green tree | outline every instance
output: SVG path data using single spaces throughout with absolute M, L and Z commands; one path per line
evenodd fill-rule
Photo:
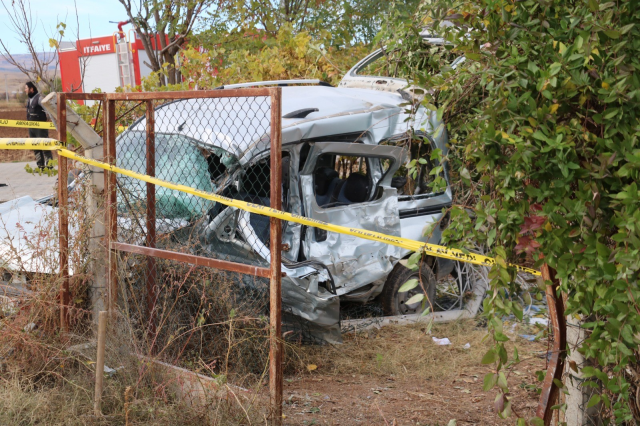
M 414 9 L 419 0 L 411 0 L 404 2 L 381 2 L 374 0 L 294 0 L 261 2 L 252 0 L 237 0 L 227 4 L 226 8 L 210 11 L 201 30 L 191 39 L 191 48 L 186 51 L 183 70 L 190 80 L 198 83 L 199 87 L 214 87 L 221 84 L 268 79 L 289 78 L 317 78 L 336 83 L 347 70 L 370 49 L 386 15 L 390 13 L 403 13 L 408 16 L 408 11 Z
M 141 40 L 149 60 L 150 68 L 158 74 L 160 85 L 179 83 L 181 79 L 179 70 L 176 66 L 176 56 L 187 42 L 200 18 L 209 8 L 215 11 L 225 5 L 225 0 L 153 0 L 149 1 L 119 0 L 133 25 L 138 36 Z
M 589 334 L 578 350 L 597 365 L 581 370 L 587 379 L 581 386 L 602 388 L 602 394 L 591 399 L 590 404 L 602 402 L 610 417 L 619 423 L 632 419 L 630 391 L 636 389 L 637 380 L 631 384 L 628 367 L 636 364 L 640 332 L 640 315 L 638 277 L 640 269 L 640 194 L 637 181 L 640 176 L 640 81 L 638 74 L 640 51 L 640 9 L 637 1 L 601 2 L 597 0 L 527 0 L 515 2 L 507 0 L 440 0 L 423 2 L 416 14 L 406 19 L 397 16 L 385 26 L 386 47 L 402 58 L 402 72 L 415 84 L 426 89 L 423 104 L 446 119 L 451 145 L 449 160 L 458 197 L 445 238 L 462 246 L 477 242 L 487 244 L 498 261 L 490 274 L 493 289 L 484 306 L 495 345 L 482 361 L 496 366 L 496 371 L 487 375 L 485 389 L 497 388 L 496 406 L 504 417 L 511 412 L 502 370 L 517 362 L 517 354 L 508 356 L 499 318 L 510 314 L 523 315 L 519 301 L 509 295 L 518 294 L 514 271 L 504 262 L 548 264 L 556 270 L 560 283 L 559 296 L 566 297 L 567 314 L 581 319 Z M 421 42 L 418 34 L 424 24 L 446 38 L 446 50 L 452 55 L 467 58 L 454 69 Z M 473 221 L 463 209 L 473 209 Z

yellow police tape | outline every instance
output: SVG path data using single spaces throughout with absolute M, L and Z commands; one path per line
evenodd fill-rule
M 20 140 L 0 138 L 0 149 L 28 149 L 57 150 L 59 155 L 93 166 L 166 188 L 183 192 L 253 213 L 263 215 L 322 229 L 332 232 L 354 236 L 369 240 L 381 242 L 414 251 L 421 251 L 428 255 L 480 265 L 491 266 L 495 264 L 495 259 L 482 255 L 423 242 L 361 229 L 336 225 L 294 214 L 280 211 L 269 207 L 230 198 L 178 184 L 174 184 L 163 180 L 124 169 L 99 161 L 87 158 L 63 148 L 58 141 L 50 139 L 24 139 Z M 539 271 L 517 265 L 509 265 L 516 267 L 518 271 L 525 272 L 535 275 L 541 275 Z
M 62 148 L 59 141 L 53 139 L 43 138 L 30 138 L 18 139 L 0 138 L 0 149 L 17 150 L 57 150 Z
M 25 120 L 18 120 L 0 119 L 0 127 L 7 127 L 28 128 L 51 129 L 57 129 L 52 122 L 31 121 Z

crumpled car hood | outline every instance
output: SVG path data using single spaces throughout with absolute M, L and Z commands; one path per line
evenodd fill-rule
M 318 112 L 313 112 L 302 118 L 282 118 L 282 144 L 303 139 L 357 132 L 368 132 L 372 138 L 364 143 L 376 143 L 386 138 L 406 131 L 410 126 L 405 107 L 400 105 L 406 103 L 400 94 L 348 88 L 337 88 L 318 86 L 282 87 L 282 115 L 308 108 L 317 108 Z M 236 98 L 221 98 L 213 102 L 203 102 L 200 98 L 173 102 L 156 108 L 156 133 L 182 134 L 199 141 L 205 149 L 221 149 L 242 164 L 248 162 L 258 153 L 269 149 L 270 105 L 268 99 L 263 103 L 252 101 L 244 104 Z M 131 130 L 144 131 L 146 127 L 145 118 L 132 125 Z M 265 131 L 260 139 L 248 142 L 247 138 L 255 134 L 255 128 Z M 418 122 L 424 121 L 425 115 L 424 108 L 412 120 Z M 251 126 L 247 126 L 247 120 L 251 120 Z

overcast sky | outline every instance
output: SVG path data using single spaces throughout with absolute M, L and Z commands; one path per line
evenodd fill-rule
M 23 0 L 26 4 L 30 5 L 32 17 L 38 22 L 34 37 L 38 50 L 44 50 L 49 51 L 49 34 L 54 33 L 59 22 L 65 22 L 67 26 L 63 41 L 77 41 L 78 29 L 74 0 Z M 122 21 L 127 19 L 123 6 L 116 0 L 77 0 L 77 4 L 80 38 L 86 38 L 99 36 L 112 35 L 117 29 L 116 24 L 109 23 L 109 21 Z M 9 22 L 8 14 L 2 3 L 11 9 L 12 0 L 0 0 L 0 39 L 8 46 L 11 53 L 16 54 L 28 53 L 25 45 L 20 43 Z M 124 26 L 126 31 L 131 26 Z

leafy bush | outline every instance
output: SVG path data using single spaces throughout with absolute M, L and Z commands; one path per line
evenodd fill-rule
M 330 46 L 330 37 L 320 40 L 313 40 L 311 35 L 306 31 L 294 32 L 290 25 L 284 25 L 274 38 L 265 39 L 258 49 L 254 46 L 255 42 L 248 42 L 237 46 L 232 51 L 220 46 L 207 50 L 193 47 L 185 51 L 182 72 L 187 79 L 198 84 L 202 88 L 212 88 L 220 85 L 244 82 L 288 79 L 317 78 L 337 85 L 343 74 L 353 65 L 355 60 L 365 56 L 369 49 L 362 44 L 343 49 Z
M 584 368 L 585 386 L 603 386 L 602 402 L 618 423 L 631 419 L 630 388 L 624 369 L 636 360 L 640 322 L 638 275 L 640 268 L 640 220 L 638 181 L 640 167 L 639 124 L 640 81 L 637 73 L 640 54 L 640 9 L 637 2 L 563 1 L 443 0 L 424 2 L 415 17 L 387 24 L 388 49 L 400 52 L 404 73 L 417 85 L 428 89 L 423 104 L 445 118 L 451 141 L 450 165 L 459 198 L 467 204 L 454 208 L 451 227 L 444 236 L 465 245 L 465 241 L 487 242 L 498 261 L 491 274 L 493 290 L 484 305 L 496 346 L 486 360 L 501 368 L 509 363 L 499 317 L 510 314 L 521 315 L 522 307 L 508 296 L 516 291 L 513 271 L 504 262 L 548 264 L 557 271 L 561 295 L 566 298 L 567 315 L 579 316 L 590 333 L 578 351 L 597 362 L 597 368 Z M 467 58 L 455 70 L 421 44 L 416 22 L 446 36 L 448 53 Z M 464 207 L 474 209 L 475 221 L 462 211 Z M 497 375 L 489 378 L 488 387 L 496 386 Z M 509 403 L 502 406 L 502 416 L 510 413 Z M 500 395 L 508 391 L 497 379 Z

